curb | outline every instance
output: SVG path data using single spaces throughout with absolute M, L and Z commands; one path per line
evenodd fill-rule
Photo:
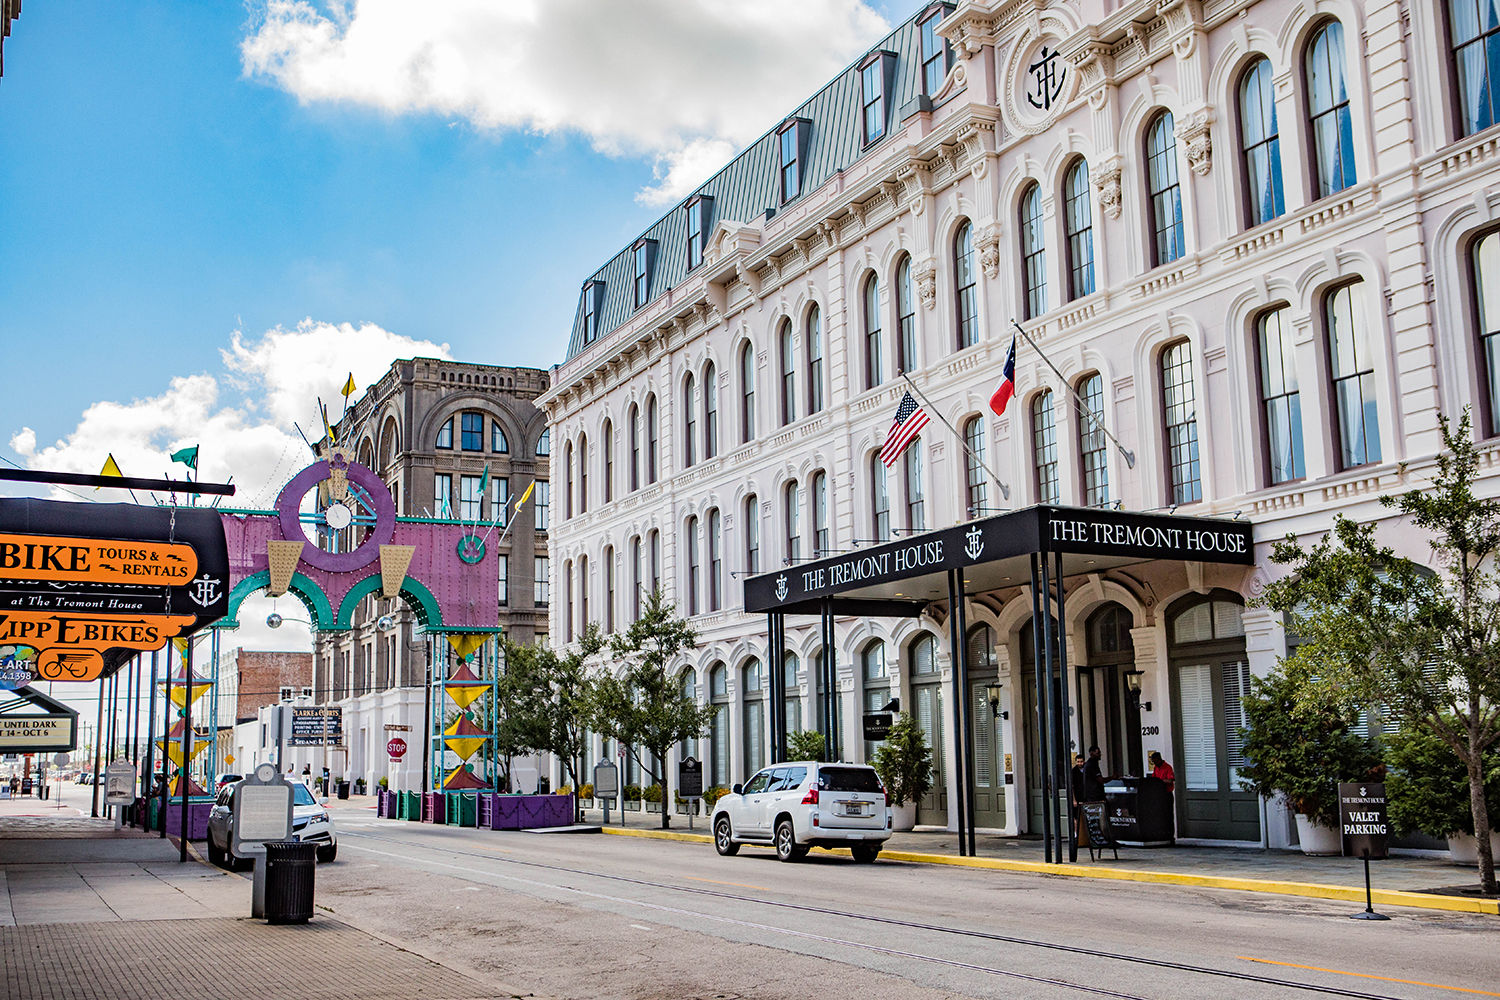
M 1223 889 L 1356 902 L 1364 901 L 1363 889 L 1314 883 L 1127 869 L 1100 869 L 1082 865 L 1019 861 L 883 850 L 880 855 L 886 859 L 916 863 L 1047 875 Z M 1375 889 L 1372 893 L 1372 900 L 1384 905 L 1494 915 L 1500 915 L 1500 901 L 1441 896 L 1408 891 Z M 603 833 L 620 836 L 712 844 L 712 837 L 695 833 L 621 828 L 604 828 Z M 847 849 L 836 849 L 827 853 L 848 854 Z

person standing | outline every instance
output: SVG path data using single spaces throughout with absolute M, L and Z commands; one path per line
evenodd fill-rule
M 1094 745 L 1089 748 L 1089 756 L 1084 768 L 1082 793 L 1079 801 L 1090 802 L 1099 802 L 1105 800 L 1105 782 L 1114 779 L 1118 776 L 1103 776 L 1101 770 L 1102 752 L 1099 746 Z
M 1148 762 L 1151 766 L 1150 776 L 1162 781 L 1167 785 L 1168 790 L 1174 789 L 1175 783 L 1175 774 L 1171 766 L 1162 757 L 1159 752 L 1152 750 L 1148 756 Z

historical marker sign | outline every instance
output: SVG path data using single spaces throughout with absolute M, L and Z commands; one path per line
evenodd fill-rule
M 701 798 L 703 792 L 703 771 L 702 762 L 692 757 L 687 757 L 680 761 L 678 768 L 678 793 L 685 799 Z
M 292 832 L 293 812 L 293 788 L 273 764 L 261 764 L 236 787 L 232 804 L 231 851 L 238 856 L 264 854 L 264 842 L 289 840 Z
M 105 805 L 127 805 L 135 800 L 137 774 L 135 766 L 127 762 L 120 761 L 109 765 L 105 773 Z
M 1361 782 L 1357 783 L 1339 783 L 1338 789 L 1340 824 L 1344 857 L 1388 858 L 1389 825 L 1387 815 L 1387 798 L 1384 782 Z
M 593 781 L 595 798 L 612 800 L 618 797 L 619 792 L 618 775 L 618 768 L 612 762 L 602 761 L 595 766 Z

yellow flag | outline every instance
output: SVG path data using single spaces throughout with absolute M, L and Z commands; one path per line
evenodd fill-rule
M 337 444 L 337 439 L 335 433 L 328 419 L 326 407 L 320 404 L 320 413 L 325 430 L 325 434 L 330 444 Z
M 535 479 L 524 492 L 516 503 L 515 510 L 519 511 L 531 494 L 535 486 Z
M 342 395 L 346 398 L 352 395 L 357 391 L 357 387 L 351 372 L 341 390 Z
M 123 478 L 123 474 L 111 453 L 109 453 L 99 475 Z M 101 488 L 103 487 L 96 487 L 96 491 Z

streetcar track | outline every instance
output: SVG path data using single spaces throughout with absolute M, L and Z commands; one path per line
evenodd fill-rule
M 1178 971 L 1362 1000 L 1402 1000 L 1393 996 L 1230 970 L 969 929 L 944 926 L 878 915 L 851 912 L 807 904 L 750 897 L 713 889 L 656 882 L 640 878 L 459 849 L 450 846 L 436 847 L 365 833 L 349 835 L 397 845 L 517 865 L 576 876 L 596 878 L 656 889 L 674 891 L 827 916 L 1041 949 Z M 655 904 L 638 900 L 595 893 L 575 887 L 492 874 L 545 888 L 560 889 L 607 900 L 753 928 L 953 967 L 1131 1000 L 1143 998 L 1091 986 L 969 964 L 756 923 Z M 1434 988 L 1470 992 L 1452 987 L 1425 984 Z

